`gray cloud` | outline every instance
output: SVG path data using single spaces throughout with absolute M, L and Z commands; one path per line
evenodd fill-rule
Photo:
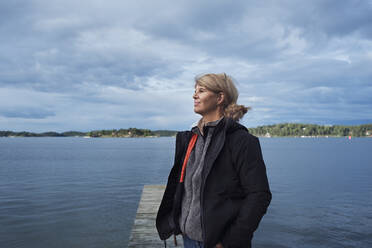
M 25 107 L 21 108 L 3 109 L 0 109 L 0 115 L 5 116 L 3 117 L 14 118 L 33 119 L 43 119 L 50 116 L 54 116 L 56 114 L 53 112 L 48 110 L 35 108 Z
M 335 0 L 329 1 L 315 1 L 315 4 L 301 4 L 296 7 L 294 2 L 289 2 L 289 6 L 291 9 L 296 8 L 296 11 L 293 11 L 288 21 L 293 24 L 309 30 L 309 34 L 322 32 L 329 37 L 333 36 L 337 37 L 341 37 L 355 34 L 367 38 L 371 38 L 372 33 L 369 25 L 372 21 L 371 10 L 372 12 L 372 5 L 370 1 L 351 0 L 342 2 Z
M 372 77 L 372 42 L 371 38 L 372 8 L 371 1 L 313 1 L 299 4 L 295 1 L 236 1 L 232 4 L 222 1 L 180 1 L 176 3 L 165 1 L 150 2 L 141 0 L 134 2 L 117 1 L 106 3 L 95 1 L 13 1 L 0 3 L 0 92 L 2 108 L 0 123 L 1 127 L 24 129 L 51 129 L 60 130 L 139 126 L 150 128 L 166 128 L 181 129 L 186 128 L 198 117 L 193 114 L 191 97 L 194 76 L 200 73 L 225 71 L 236 78 L 240 92 L 240 102 L 254 108 L 242 122 L 249 126 L 288 121 L 319 123 L 356 123 L 370 120 L 372 105 L 370 98 Z

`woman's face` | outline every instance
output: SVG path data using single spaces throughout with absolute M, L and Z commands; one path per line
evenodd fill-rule
M 212 112 L 217 111 L 218 101 L 218 94 L 215 93 L 202 86 L 196 85 L 195 92 L 193 96 L 194 102 L 194 112 L 197 113 L 201 115 L 205 115 Z

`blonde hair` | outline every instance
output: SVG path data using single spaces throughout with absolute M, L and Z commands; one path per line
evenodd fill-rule
M 223 115 L 227 117 L 231 118 L 236 121 L 239 121 L 250 108 L 243 105 L 238 105 L 237 101 L 239 93 L 231 77 L 224 73 L 216 74 L 206 74 L 199 76 L 195 76 L 195 87 L 197 85 L 202 86 L 213 92 L 218 93 L 222 92 L 224 95 L 224 101 L 222 106 L 223 110 Z

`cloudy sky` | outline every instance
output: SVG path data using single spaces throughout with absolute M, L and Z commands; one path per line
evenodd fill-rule
M 61 1 L 13 0 L 0 2 L 0 130 L 27 131 L 56 131 L 105 129 L 133 127 L 155 129 L 187 129 L 200 117 L 193 113 L 193 102 L 192 98 L 195 75 L 211 72 L 225 72 L 235 78 L 240 95 L 237 103 L 252 107 L 241 122 L 249 127 L 286 122 L 325 124 L 355 124 L 372 123 L 372 1 L 325 1 L 224 1 L 220 0 L 202 1 L 149 1 L 141 0 L 131 1 L 65 0 Z

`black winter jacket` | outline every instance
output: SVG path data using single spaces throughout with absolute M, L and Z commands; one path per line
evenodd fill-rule
M 261 219 L 266 212 L 271 200 L 271 196 L 264 163 L 258 138 L 250 134 L 245 127 L 229 118 L 223 118 L 216 127 L 213 133 L 212 140 L 207 152 L 202 175 L 203 179 L 201 191 L 201 200 L 203 237 L 204 247 L 213 248 L 218 242 L 222 242 L 224 248 L 251 247 L 251 239 Z M 174 164 L 169 175 L 167 185 L 157 214 L 156 225 L 161 240 L 165 240 L 173 234 L 178 235 L 180 231 L 178 220 L 180 215 L 181 203 L 184 186 L 179 180 L 183 162 L 188 144 L 192 135 L 191 130 L 177 133 L 176 142 L 176 147 Z

